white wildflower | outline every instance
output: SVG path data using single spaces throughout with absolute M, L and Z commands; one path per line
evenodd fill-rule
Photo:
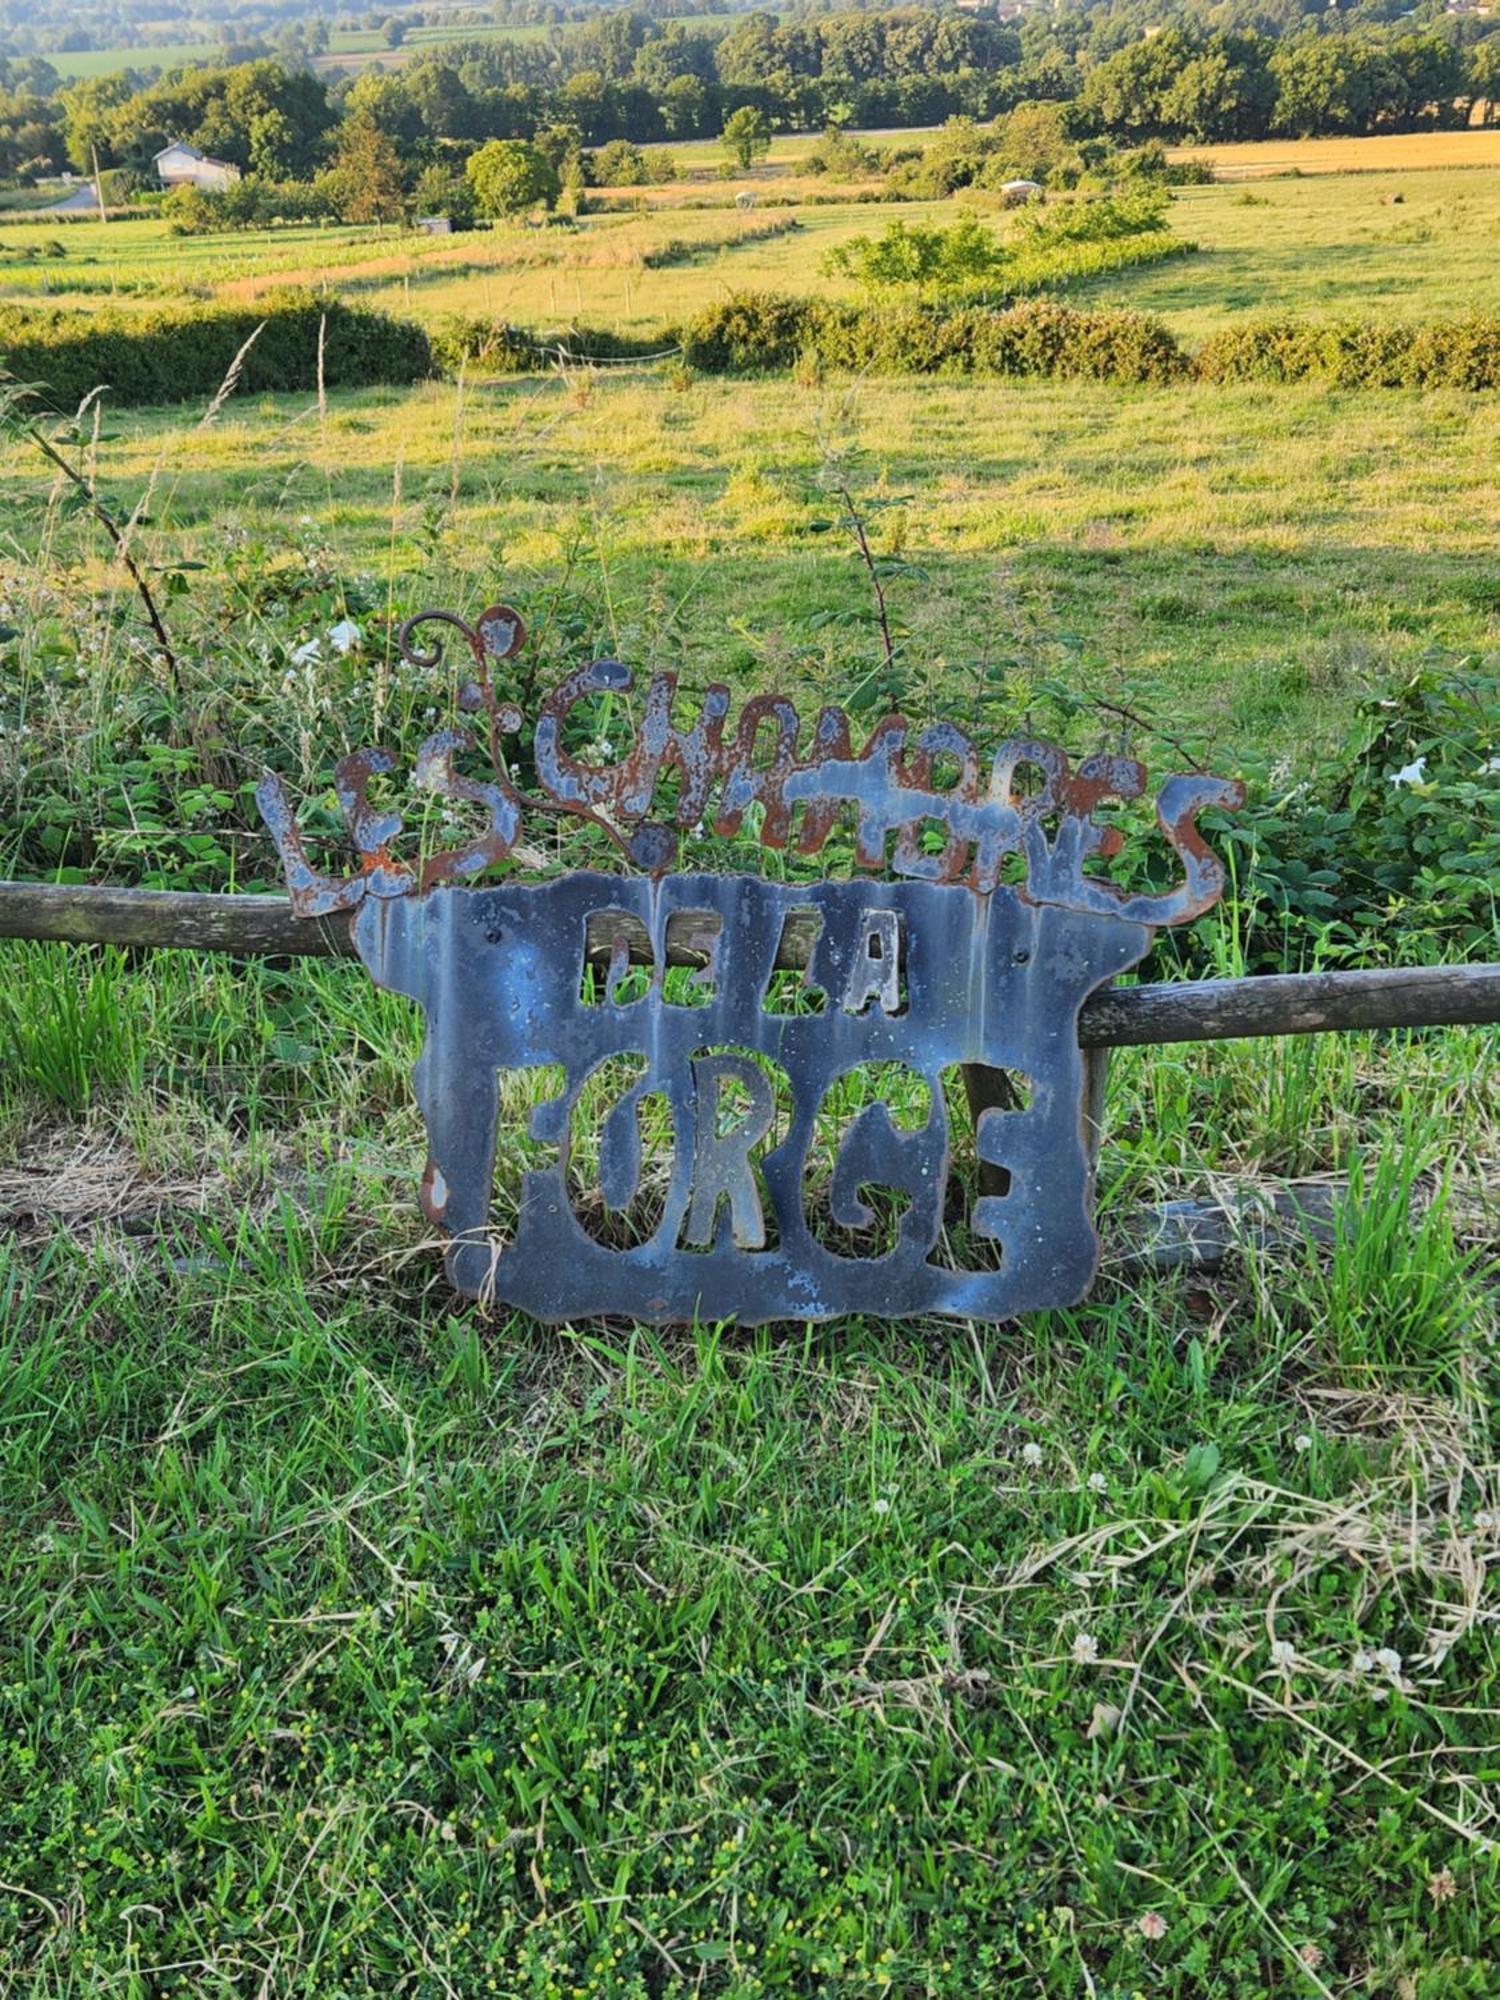
M 321 642 L 316 638 L 306 642 L 294 650 L 291 656 L 294 666 L 309 666 L 319 663 L 321 659 Z
M 1092 1473 L 1086 1482 L 1089 1490 L 1097 1494 L 1102 1494 L 1107 1491 L 1108 1483 L 1106 1476 L 1101 1472 Z
M 1361 1674 L 1368 1674 L 1374 1671 L 1376 1666 L 1376 1660 L 1374 1656 L 1362 1647 L 1353 1654 L 1351 1664 L 1354 1671 Z
M 1427 760 L 1424 756 L 1420 756 L 1392 775 L 1390 782 L 1394 786 L 1415 785 L 1423 783 Z
M 886 1498 L 876 1498 L 873 1504 L 873 1512 L 880 1517 L 890 1513 L 891 1502 Z
M 1311 1450 L 1313 1443 L 1312 1435 L 1304 1432 L 1297 1435 L 1294 1439 L 1294 1450 L 1301 1455 Z
M 1155 1910 L 1147 1910 L 1142 1913 L 1137 1922 L 1137 1927 L 1141 1935 L 1149 1941 L 1157 1941 L 1165 1936 L 1167 1928 L 1164 1918 Z
M 1401 1654 L 1393 1648 L 1386 1647 L 1376 1651 L 1375 1660 L 1380 1669 L 1395 1679 L 1400 1676 L 1403 1663 Z
M 1037 1442 L 1031 1441 L 1024 1446 L 1021 1453 L 1022 1460 L 1025 1465 L 1034 1469 L 1041 1466 L 1044 1456 L 1042 1448 Z
M 1098 1640 L 1092 1635 L 1087 1633 L 1078 1633 L 1072 1643 L 1072 1657 L 1076 1665 L 1085 1665 L 1095 1663 L 1099 1656 Z
M 351 620 L 345 619 L 330 628 L 327 636 L 330 644 L 339 655 L 346 655 L 363 642 L 363 634 L 361 628 Z
M 1278 1640 L 1272 1643 L 1270 1649 L 1270 1657 L 1272 1665 L 1285 1672 L 1289 1672 L 1294 1669 L 1297 1663 L 1297 1657 L 1294 1645 L 1290 1641 Z

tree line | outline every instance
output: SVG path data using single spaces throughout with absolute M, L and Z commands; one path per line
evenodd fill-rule
M 773 129 L 932 125 L 956 116 L 986 122 L 1023 104 L 1059 105 L 1075 138 L 1200 143 L 1458 126 L 1500 96 L 1500 31 L 1484 17 L 1408 17 L 1389 24 L 1318 15 L 1241 27 L 1142 23 L 1135 0 L 1089 13 L 1031 13 L 1014 25 L 944 5 L 776 16 L 763 12 L 692 24 L 621 8 L 539 38 L 449 44 L 394 68 L 372 67 L 346 82 L 278 57 L 151 76 L 127 71 L 61 86 L 45 61 L 0 59 L 0 173 L 15 180 L 99 166 L 145 173 L 159 148 L 181 139 L 267 183 L 308 182 L 337 159 L 352 130 L 374 129 L 389 142 L 407 179 L 439 164 L 458 174 L 470 152 L 492 140 L 541 141 L 557 156 L 559 132 L 576 148 L 714 137 L 747 108 Z

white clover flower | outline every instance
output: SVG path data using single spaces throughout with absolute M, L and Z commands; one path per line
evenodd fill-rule
M 1040 1467 L 1043 1462 L 1044 1455 L 1041 1445 L 1032 1440 L 1024 1446 L 1021 1453 L 1021 1457 L 1024 1464 L 1032 1469 Z
M 321 642 L 316 638 L 306 642 L 294 650 L 291 656 L 294 666 L 309 666 L 319 663 L 321 659 Z
M 876 1499 L 873 1503 L 873 1512 L 878 1516 L 884 1516 L 890 1512 L 891 1504 L 889 1499 L 882 1497 Z
M 1074 1662 L 1080 1666 L 1095 1663 L 1099 1656 L 1098 1640 L 1092 1635 L 1087 1633 L 1079 1633 L 1074 1638 L 1071 1649 Z
M 327 635 L 330 644 L 339 655 L 346 655 L 363 642 L 363 634 L 360 627 L 351 620 L 345 619 L 331 627 Z
M 1313 1439 L 1311 1435 L 1304 1432 L 1297 1435 L 1294 1439 L 1294 1450 L 1300 1454 L 1310 1451 L 1313 1445 Z
M 1395 1678 L 1400 1676 L 1403 1662 L 1401 1654 L 1393 1648 L 1386 1647 L 1378 1650 L 1375 1656 L 1376 1664 L 1386 1673 Z
M 1148 1940 L 1157 1941 L 1165 1936 L 1167 1928 L 1166 1922 L 1159 1912 L 1152 1910 L 1142 1912 L 1137 1921 L 1137 1927 L 1141 1935 Z
M 1289 1672 L 1294 1669 L 1297 1663 L 1297 1657 L 1294 1645 L 1290 1641 L 1278 1640 L 1272 1643 L 1270 1649 L 1270 1658 L 1273 1665 L 1285 1672 Z
M 1374 1656 L 1362 1647 L 1353 1654 L 1351 1664 L 1354 1671 L 1361 1674 L 1368 1674 L 1374 1671 L 1376 1666 L 1376 1660 Z
M 1108 1488 L 1108 1482 L 1106 1476 L 1101 1472 L 1095 1472 L 1089 1476 L 1086 1483 L 1089 1490 L 1097 1494 L 1104 1494 Z

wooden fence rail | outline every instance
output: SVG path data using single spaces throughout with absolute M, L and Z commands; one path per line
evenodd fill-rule
M 1100 1048 L 1379 1028 L 1500 1023 L 1500 963 L 1462 965 L 1295 974 L 1125 986 L 1098 993 L 1083 1006 L 1079 1039 L 1085 1047 Z M 283 897 L 0 882 L 0 936 L 217 952 L 241 956 L 352 956 L 346 923 L 297 919 Z M 671 957 L 684 965 L 703 962 L 689 927 L 673 939 Z M 778 962 L 794 968 L 806 964 L 806 943 L 792 937 Z M 593 936 L 607 962 L 611 930 L 602 924 Z

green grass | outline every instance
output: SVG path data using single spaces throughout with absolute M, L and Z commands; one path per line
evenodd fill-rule
M 964 202 L 871 205 L 844 201 L 807 204 L 818 183 L 794 177 L 797 151 L 813 142 L 788 139 L 782 147 L 790 179 L 764 179 L 762 207 L 744 218 L 732 209 L 733 189 L 711 181 L 611 194 L 606 210 L 585 216 L 577 229 L 542 232 L 506 227 L 453 239 L 418 238 L 393 230 L 294 227 L 205 238 L 173 238 L 159 220 L 55 228 L 65 256 L 46 258 L 37 226 L 0 231 L 0 296 L 87 304 L 106 293 L 156 298 L 173 294 L 240 296 L 280 279 L 320 282 L 433 324 L 449 313 L 482 314 L 546 327 L 571 319 L 637 329 L 679 320 L 732 288 L 847 295 L 853 283 L 822 268 L 828 249 L 895 219 L 931 225 L 966 213 Z M 1500 282 L 1489 246 L 1500 223 L 1500 167 L 1282 180 L 1176 191 L 1170 216 L 1174 233 L 1201 246 L 1202 255 L 1075 288 L 1078 301 L 1128 305 L 1159 315 L 1190 345 L 1236 318 L 1269 312 L 1413 318 L 1500 310 Z M 703 245 L 701 257 L 652 269 L 645 261 L 669 241 Z M 790 220 L 799 226 L 767 241 L 753 238 L 767 223 Z M 987 216 L 1003 237 L 1017 229 L 1014 217 Z
M 1197 1185 L 1205 1158 L 1228 1184 L 1361 1159 L 1367 1189 L 1332 1260 L 1264 1253 L 1213 1279 L 1106 1279 L 1089 1308 L 1003 1329 L 869 1326 L 678 1334 L 477 1320 L 437 1286 L 411 1197 L 422 1148 L 403 1082 L 416 1024 L 351 966 L 249 967 L 172 957 L 99 963 L 132 1050 L 80 1117 L 56 1101 L 63 1048 L 10 1072 L 0 1113 L 26 1178 L 0 1177 L 15 1232 L 0 1257 L 4 1781 L 0 1788 L 0 1966 L 34 1992 L 382 1993 L 402 1974 L 435 1992 L 564 1995 L 1056 1992 L 1482 1994 L 1492 1989 L 1494 1631 L 1475 1595 L 1499 1495 L 1484 1428 L 1493 1325 L 1454 1230 L 1478 1184 L 1465 1169 L 1416 1225 L 1396 1226 L 1416 1176 L 1452 1152 L 1445 1105 L 1486 1101 L 1495 1047 L 1483 1033 L 1130 1054 L 1116 1063 L 1104 1173 L 1107 1239 L 1136 1200 Z M 87 969 L 81 953 L 5 949 L 12 1009 L 69 1036 L 57 993 Z
M 1002 1327 L 925 1323 L 649 1333 L 622 1320 L 550 1330 L 453 1299 L 414 1198 L 425 1147 L 409 1084 L 421 1022 L 350 963 L 255 961 L 0 945 L 0 1988 L 40 1995 L 498 1995 L 524 2000 L 995 1994 L 1476 2000 L 1500 1990 L 1495 1938 L 1500 1474 L 1494 1447 L 1497 1037 L 1488 1029 L 1121 1051 L 1111 1066 L 1100 1184 L 1104 1276 L 1087 1306 Z M 831 517 L 836 473 L 867 500 L 914 713 L 955 712 L 993 736 L 1058 716 L 1054 685 L 1128 708 L 1123 734 L 1159 773 L 1187 750 L 1225 772 L 1271 757 L 1304 778 L 1354 702 L 1431 658 L 1496 650 L 1494 399 L 1441 394 L 958 382 L 745 383 L 573 369 L 499 384 L 237 402 L 217 412 L 105 412 L 89 461 L 125 516 L 181 652 L 176 689 L 152 658 L 124 579 L 18 443 L 0 462 L 0 864 L 78 851 L 96 876 L 247 888 L 271 866 L 239 808 L 267 753 L 317 797 L 346 747 L 378 739 L 405 753 L 451 708 L 455 668 L 408 673 L 381 643 L 388 617 L 427 603 L 521 605 L 543 683 L 594 652 L 816 703 L 846 697 L 879 663 L 867 578 Z M 1269 305 L 1333 308 L 1342 286 L 1425 315 L 1494 283 L 1464 232 L 1358 248 L 1357 222 L 1396 223 L 1359 183 L 1277 183 L 1257 209 L 1218 189 L 1177 213 L 1214 255 L 1131 283 L 1182 285 L 1181 316 L 1246 310 L 1260 231 Z M 1127 1255 L 1142 1207 L 1311 1176 L 1351 1187 L 1332 1243 L 1246 1239 L 1220 1273 L 1144 1274 Z M 283 253 L 398 286 L 376 237 L 182 245 L 131 224 L 110 253 L 151 280 L 260 284 Z M 423 258 L 410 298 L 425 313 L 451 282 L 546 306 L 547 284 L 611 285 L 630 264 L 436 272 Z M 633 278 L 700 290 L 882 218 L 851 208 L 794 237 Z M 685 212 L 582 231 L 567 253 L 611 255 L 728 220 Z M 371 640 L 350 657 L 296 668 L 292 650 L 347 614 Z M 1206 949 L 1231 974 L 1251 947 L 1232 899 Z M 1121 717 L 1080 709 L 1072 748 L 1120 748 Z M 1386 957 L 1430 956 L 1430 942 L 1392 925 Z M 495 1206 L 514 1208 L 519 1161 L 504 1159 Z M 473 245 L 516 260 L 533 253 L 518 234 Z
M 534 606 L 566 575 L 594 601 L 598 643 L 621 648 L 641 670 L 683 662 L 689 682 L 787 683 L 809 702 L 848 690 L 874 657 L 867 585 L 841 538 L 826 532 L 825 454 L 851 446 L 862 485 L 901 502 L 874 520 L 877 549 L 916 566 L 891 592 L 925 712 L 973 699 L 984 668 L 1005 664 L 1025 683 L 1053 678 L 1139 696 L 1230 766 L 1261 745 L 1297 752 L 1342 729 L 1351 697 L 1411 670 L 1433 647 L 1457 654 L 1494 648 L 1500 632 L 1487 529 L 1499 504 L 1488 400 L 1459 394 L 1193 388 L 1125 391 L 1087 384 L 882 382 L 850 388 L 704 380 L 678 389 L 652 375 L 571 370 L 558 377 L 334 397 L 324 431 L 296 398 L 230 405 L 205 432 L 180 413 L 113 416 L 103 466 L 110 489 L 133 502 L 150 482 L 152 562 L 216 561 L 227 544 L 294 578 L 317 547 L 368 595 L 482 604 L 500 587 Z M 46 484 L 13 465 L 10 545 L 19 558 L 38 546 Z M 19 603 L 45 621 L 53 599 L 18 573 Z M 350 730 L 369 726 L 368 706 L 342 710 Z M 324 720 L 312 717 L 316 744 L 333 751 Z

